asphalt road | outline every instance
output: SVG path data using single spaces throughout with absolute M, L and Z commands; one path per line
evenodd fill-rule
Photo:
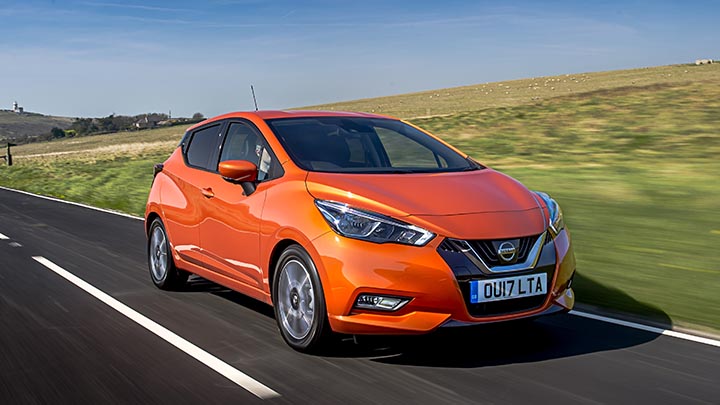
M 150 282 L 145 259 L 145 240 L 142 221 L 7 191 L 0 189 L 0 233 L 9 238 L 0 240 L 0 403 L 358 403 L 720 403 L 720 348 L 569 315 L 552 316 L 527 324 L 452 329 L 421 337 L 397 338 L 366 338 L 357 344 L 347 339 L 321 357 L 296 353 L 281 341 L 270 307 L 195 277 L 187 291 L 163 293 Z M 260 399 L 33 260 L 33 256 L 42 256 L 280 394 L 270 399 Z

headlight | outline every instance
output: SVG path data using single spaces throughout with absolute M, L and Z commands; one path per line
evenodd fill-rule
M 419 227 L 398 221 L 379 214 L 360 210 L 352 208 L 345 204 L 331 201 L 315 200 L 315 204 L 334 231 L 343 236 L 378 243 L 391 242 L 419 246 L 423 246 L 435 236 L 433 233 Z
M 558 234 L 564 227 L 564 223 L 562 211 L 560 207 L 557 202 L 546 193 L 536 191 L 535 194 L 542 198 L 548 208 L 550 217 L 550 228 L 554 236 Z

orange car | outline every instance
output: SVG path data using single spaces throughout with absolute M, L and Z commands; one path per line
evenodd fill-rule
M 189 128 L 179 145 L 166 162 L 155 166 L 155 176 L 145 212 L 150 274 L 154 283 L 161 289 L 179 288 L 192 273 L 272 305 L 282 336 L 291 347 L 304 352 L 319 347 L 332 332 L 351 334 L 420 334 L 442 327 L 492 322 L 539 316 L 571 309 L 575 300 L 571 286 L 575 268 L 574 254 L 560 208 L 547 194 L 530 191 L 516 180 L 484 166 L 434 136 L 404 121 L 376 115 L 344 112 L 262 111 L 232 113 L 209 119 Z

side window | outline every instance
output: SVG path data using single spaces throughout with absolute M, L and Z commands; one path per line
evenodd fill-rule
M 237 122 L 232 122 L 229 127 L 222 149 L 220 158 L 220 162 L 228 160 L 245 160 L 254 163 L 258 168 L 258 180 L 263 180 L 278 177 L 282 173 L 274 173 L 279 169 L 274 161 L 273 156 L 264 139 L 257 131 L 245 123 Z
M 215 152 L 215 147 L 221 125 L 216 125 L 210 127 L 204 128 L 194 132 L 187 147 L 186 154 L 188 165 L 209 169 L 208 165 L 211 157 Z
M 228 131 L 222 150 L 220 161 L 233 160 L 246 160 L 258 165 L 260 155 L 264 146 L 264 140 L 250 127 L 243 123 L 235 122 L 230 124 Z

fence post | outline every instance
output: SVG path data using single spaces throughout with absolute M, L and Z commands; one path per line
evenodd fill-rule
M 8 166 L 12 166 L 13 163 L 12 158 L 10 146 L 16 146 L 18 145 L 8 142 L 7 145 L 7 151 L 6 158 L 8 165 Z

